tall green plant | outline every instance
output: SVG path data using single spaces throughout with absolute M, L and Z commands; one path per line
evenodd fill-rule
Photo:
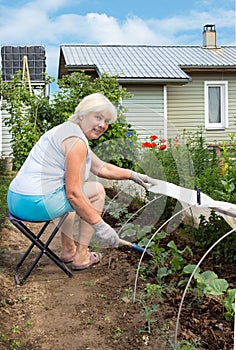
M 21 83 L 21 77 L 19 71 L 12 79 L 10 82 L 0 82 L 0 91 L 3 102 L 1 106 L 1 110 L 6 110 L 8 114 L 4 121 L 10 128 L 12 135 L 12 140 L 11 144 L 14 158 L 14 166 L 18 169 L 25 159 L 29 151 L 42 133 L 47 129 L 47 124 L 46 113 L 44 113 L 42 118 L 42 111 L 48 110 L 49 103 L 47 98 L 45 96 L 43 89 L 39 90 L 37 94 L 31 94 L 29 90 L 25 85 Z
M 20 72 L 14 76 L 10 82 L 0 82 L 0 93 L 5 102 L 2 104 L 1 109 L 5 109 L 10 115 L 4 120 L 10 127 L 12 135 L 12 146 L 15 168 L 18 169 L 22 164 L 35 143 L 44 132 L 64 121 L 73 113 L 80 100 L 89 94 L 96 92 L 101 92 L 105 94 L 118 109 L 119 115 L 117 122 L 111 125 L 107 132 L 97 141 L 91 142 L 91 147 L 95 149 L 100 157 L 103 156 L 108 160 L 120 166 L 133 167 L 135 163 L 137 153 L 135 145 L 137 140 L 137 136 L 134 130 L 131 135 L 128 132 L 130 127 L 124 115 L 124 110 L 121 103 L 122 99 L 132 97 L 125 89 L 120 87 L 118 82 L 117 77 L 111 77 L 107 74 L 103 74 L 101 78 L 92 79 L 84 73 L 75 73 L 65 76 L 58 81 L 59 90 L 52 94 L 51 98 L 46 97 L 43 89 L 39 90 L 37 94 L 31 94 L 27 86 L 21 83 L 21 77 Z M 50 84 L 54 78 L 45 76 L 45 85 Z M 101 143 L 105 144 L 100 147 Z

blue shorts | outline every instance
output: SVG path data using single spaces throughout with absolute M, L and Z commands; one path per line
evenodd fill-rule
M 45 195 L 25 195 L 16 193 L 8 190 L 7 200 L 8 204 L 8 208 L 11 213 L 21 219 L 25 221 L 48 221 L 56 218 L 60 216 L 66 212 L 71 212 L 75 211 L 66 197 L 65 188 L 64 186 L 60 188 L 49 194 Z

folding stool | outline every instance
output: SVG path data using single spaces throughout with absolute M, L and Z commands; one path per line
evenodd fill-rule
M 14 277 L 17 285 L 22 285 L 28 277 L 44 253 L 46 255 L 60 268 L 70 277 L 72 277 L 72 272 L 65 264 L 49 247 L 49 245 L 52 241 L 59 230 L 64 221 L 68 215 L 68 213 L 63 214 L 59 219 L 58 223 L 56 225 L 49 235 L 49 238 L 44 242 L 40 239 L 42 235 L 45 231 L 51 221 L 42 222 L 42 226 L 38 233 L 36 234 L 31 230 L 24 224 L 22 219 L 16 217 L 8 211 L 8 216 L 12 224 L 16 227 L 32 242 L 16 266 L 14 273 Z M 20 279 L 18 275 L 19 268 L 20 268 L 32 250 L 36 245 L 40 251 L 34 260 L 28 268 L 22 278 Z M 39 222 L 37 221 L 29 221 L 32 222 Z

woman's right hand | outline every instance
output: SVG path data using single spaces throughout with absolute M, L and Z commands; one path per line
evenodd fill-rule
M 115 230 L 112 227 L 106 223 L 105 223 L 103 219 L 101 219 L 101 221 L 94 225 L 93 226 L 94 230 L 95 228 L 96 235 L 99 239 L 100 243 L 102 247 L 111 248 L 118 247 L 119 245 L 119 237 Z

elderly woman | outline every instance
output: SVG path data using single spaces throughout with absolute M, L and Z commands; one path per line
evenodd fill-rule
M 101 215 L 103 210 L 105 198 L 105 192 L 101 183 L 94 181 L 87 181 L 90 172 L 102 178 L 118 180 L 131 179 L 146 188 L 148 180 L 147 176 L 103 162 L 89 149 L 88 140 L 98 139 L 107 129 L 110 123 L 116 120 L 118 114 L 115 107 L 102 93 L 95 93 L 85 97 L 78 105 L 73 115 L 65 122 L 46 132 L 33 147 L 26 160 L 9 187 L 8 194 L 8 206 L 11 213 L 25 221 L 42 221 L 53 220 L 66 212 L 70 212 L 62 227 L 62 246 L 61 259 L 67 263 L 72 262 L 72 269 L 81 270 L 99 262 L 99 255 L 89 251 L 88 247 L 94 231 L 99 239 L 108 247 L 117 247 L 119 243 L 119 237 L 113 228 L 103 221 Z M 74 242 L 73 233 L 73 226 L 76 213 L 80 217 L 78 241 Z

